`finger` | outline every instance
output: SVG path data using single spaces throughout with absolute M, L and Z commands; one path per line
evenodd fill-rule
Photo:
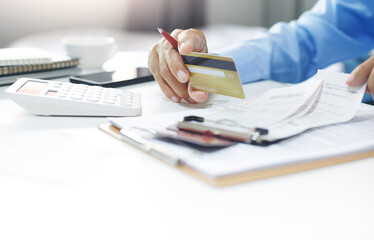
M 206 92 L 195 90 L 189 82 L 188 88 L 188 92 L 191 98 L 197 102 L 205 102 L 208 98 L 209 94 Z
M 178 40 L 178 38 L 179 34 L 183 32 L 185 30 L 180 29 L 176 29 L 171 32 L 171 36 L 177 40 Z
M 369 76 L 368 81 L 367 90 L 369 90 L 369 93 L 373 95 L 374 91 L 374 69 L 373 67 Z
M 159 57 L 159 71 L 161 76 L 175 93 L 181 98 L 182 98 L 188 102 L 190 102 L 189 96 L 187 88 L 187 85 L 178 81 L 171 72 L 169 68 L 169 66 L 166 60 L 166 58 L 164 54 L 160 54 Z
M 178 37 L 179 51 L 182 55 L 189 54 L 187 53 L 194 52 L 202 52 L 206 53 L 207 51 L 207 47 L 206 40 L 204 35 L 201 31 L 194 29 L 189 29 L 187 30 L 179 33 Z
M 165 57 L 167 64 L 168 65 L 170 70 L 176 79 L 181 83 L 186 83 L 189 79 L 190 78 L 190 74 L 187 68 L 184 64 L 182 57 L 178 52 L 173 49 L 167 48 L 168 49 L 163 48 L 163 53 Z
M 168 65 L 170 70 L 174 76 L 178 81 L 182 83 L 186 83 L 189 79 L 190 78 L 190 74 L 184 63 L 182 58 L 178 51 L 175 50 L 169 42 L 165 41 L 163 44 L 163 48 L 162 49 L 166 59 Z M 172 32 L 172 36 L 176 38 L 178 37 L 178 34 L 182 32 L 182 31 L 183 30 L 177 29 Z
M 162 38 L 163 42 L 162 46 L 166 49 L 174 49 L 174 48 L 171 43 L 164 38 L 163 39 Z M 175 29 L 170 35 L 175 39 L 177 40 L 178 39 L 178 35 L 182 32 L 184 31 L 181 29 Z
M 360 86 L 364 84 L 368 79 L 374 67 L 374 56 L 373 56 L 367 60 L 363 63 L 358 66 L 350 75 L 346 81 L 347 85 L 352 86 Z
M 155 50 L 152 50 L 149 55 L 148 60 L 148 64 L 149 68 L 160 88 L 166 97 L 170 99 L 172 101 L 178 103 L 182 100 L 181 99 L 166 82 L 161 75 L 159 71 L 159 67 L 158 55 Z

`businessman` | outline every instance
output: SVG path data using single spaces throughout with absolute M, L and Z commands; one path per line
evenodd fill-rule
M 272 79 L 277 81 L 293 83 L 302 81 L 312 76 L 318 70 L 336 62 L 359 56 L 367 53 L 374 48 L 374 0 L 319 0 L 311 10 L 304 13 L 298 20 L 288 23 L 278 23 L 260 37 L 228 48 L 215 53 L 226 56 L 230 56 L 234 58 L 242 82 L 247 83 L 261 79 Z M 151 71 L 164 94 L 171 100 L 178 103 L 183 99 L 190 103 L 204 102 L 209 97 L 207 93 L 193 89 L 189 84 L 189 70 L 184 66 L 181 56 L 192 52 L 208 52 L 207 43 L 203 33 L 195 29 L 182 30 L 178 29 L 172 32 L 172 36 L 179 42 L 179 52 L 173 49 L 170 43 L 163 38 L 153 47 L 149 55 L 148 64 Z M 368 81 L 367 93 L 374 94 L 374 57 L 371 57 L 353 71 L 347 81 L 348 86 L 358 86 Z

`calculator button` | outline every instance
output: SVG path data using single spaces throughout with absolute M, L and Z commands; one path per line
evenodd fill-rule
M 58 91 L 58 94 L 56 95 L 63 95 L 65 96 L 69 93 L 67 92 L 69 91 L 62 90 Z
M 89 89 L 88 87 L 89 91 L 103 91 L 103 88 L 97 87 L 89 87 Z
M 89 90 L 88 93 L 91 94 L 102 94 L 102 90 Z
M 106 93 L 105 98 L 115 98 L 118 96 L 114 94 L 107 94 Z
M 117 97 L 117 95 L 104 95 L 104 98 L 112 98 L 116 99 Z
M 68 88 L 61 88 L 59 91 L 69 92 L 71 90 Z
M 83 95 L 74 95 L 76 94 L 72 95 L 69 97 L 76 100 L 80 100 L 83 99 Z
M 104 99 L 104 103 L 111 104 L 115 104 L 116 103 L 116 99 Z
M 123 99 L 120 103 L 120 105 L 129 106 L 133 105 L 132 104 L 131 102 L 124 100 Z
M 85 91 L 88 89 L 85 87 L 74 87 L 73 90 L 76 91 Z
M 123 91 L 116 89 L 108 89 L 108 91 L 115 93 L 119 93 Z
M 119 105 L 126 106 L 131 106 L 131 104 L 127 102 L 123 102 Z
M 101 87 L 93 86 L 95 87 L 90 87 L 90 90 L 98 90 L 102 91 L 104 89 Z
M 89 95 L 88 93 L 88 98 L 99 98 L 102 96 L 100 94 L 96 94 L 90 93 Z
M 68 94 L 63 94 L 59 92 L 57 95 L 57 97 L 62 98 L 66 97 L 67 95 Z
M 86 89 L 89 87 L 85 85 L 77 85 L 75 86 L 74 87 L 74 88 L 79 89 Z
M 116 95 L 121 93 L 122 91 L 114 89 L 115 90 L 109 89 L 111 90 L 107 90 L 107 94 L 116 94 Z
M 70 88 L 74 85 L 67 83 L 63 84 L 62 83 L 62 87 L 66 88 Z
M 71 91 L 74 95 L 74 93 L 81 94 L 85 94 L 86 92 L 86 90 L 82 89 L 74 89 Z
M 73 88 L 73 90 L 78 91 L 87 91 L 87 88 L 81 87 L 75 87 L 77 88 Z
M 83 95 L 87 92 L 83 90 L 74 90 L 73 89 L 72 94 Z
M 104 96 L 104 100 L 116 100 L 117 98 L 117 96 L 113 95 L 115 96 Z
M 60 88 L 59 93 L 68 93 L 70 91 L 66 89 L 61 89 Z
M 73 88 L 72 91 L 87 91 L 87 89 L 83 88 Z
M 97 102 L 101 99 L 97 98 L 87 98 L 87 101 L 92 102 Z

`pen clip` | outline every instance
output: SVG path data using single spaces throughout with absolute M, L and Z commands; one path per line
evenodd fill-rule
M 176 166 L 180 165 L 181 161 L 178 156 L 173 155 L 163 148 L 159 146 L 154 145 L 154 144 L 141 136 L 127 129 L 122 129 L 120 132 L 123 140 L 128 143 L 143 151 L 144 152 L 149 154 L 171 165 Z
M 183 117 L 183 122 L 192 122 L 194 121 L 198 123 L 211 122 L 217 125 L 227 126 L 232 127 L 239 127 L 250 131 L 251 133 L 249 137 L 246 137 L 246 140 L 240 140 L 238 141 L 253 143 L 261 143 L 261 136 L 269 134 L 269 130 L 265 128 L 257 127 L 252 128 L 240 125 L 235 120 L 229 119 L 225 119 L 215 120 L 204 119 L 204 117 L 195 116 L 193 115 Z M 230 130 L 226 130 L 218 127 L 207 126 L 200 128 L 203 125 L 199 124 L 199 129 L 188 129 L 193 126 L 189 126 L 181 127 L 182 130 L 190 130 L 199 132 L 201 134 L 213 135 L 215 136 L 237 141 L 238 140 L 238 134 L 233 134 L 232 130 L 230 136 Z M 178 127 L 180 126 L 178 123 Z M 195 125 L 197 124 L 192 124 Z

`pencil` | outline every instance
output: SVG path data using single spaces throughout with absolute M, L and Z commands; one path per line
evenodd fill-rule
M 178 50 L 178 44 L 176 39 L 175 39 L 168 33 L 162 29 L 161 28 L 157 28 L 161 35 L 172 45 L 175 50 Z

